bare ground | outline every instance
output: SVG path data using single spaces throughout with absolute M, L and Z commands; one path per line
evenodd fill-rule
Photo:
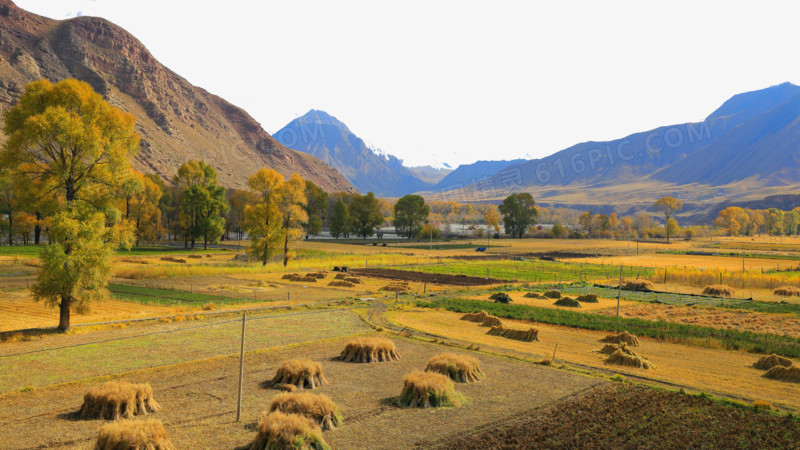
M 501 283 L 504 281 L 490 278 L 476 277 L 461 275 L 436 274 L 392 269 L 362 268 L 360 269 L 350 269 L 350 273 L 361 276 L 381 278 L 417 282 L 423 282 L 459 286 L 481 286 Z

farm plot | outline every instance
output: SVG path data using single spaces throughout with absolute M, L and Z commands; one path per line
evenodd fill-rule
M 603 345 L 599 340 L 610 333 L 603 331 L 597 331 L 525 321 L 502 319 L 504 325 L 518 329 L 526 329 L 533 326 L 539 330 L 539 341 L 521 342 L 487 334 L 487 328 L 459 319 L 463 314 L 446 311 L 431 310 L 424 308 L 409 308 L 387 312 L 386 317 L 400 326 L 495 349 L 505 349 L 537 359 L 551 359 L 557 343 L 556 359 L 558 363 L 577 364 L 651 380 L 656 383 L 663 382 L 699 391 L 744 398 L 749 401 L 762 400 L 794 410 L 800 410 L 800 384 L 764 379 L 762 371 L 749 367 L 759 358 L 758 354 L 712 348 L 703 348 L 638 337 L 641 345 L 636 348 L 636 353 L 645 356 L 655 365 L 654 369 L 645 370 L 607 364 L 603 362 L 606 356 L 597 352 Z
M 481 286 L 501 283 L 503 280 L 462 275 L 450 275 L 440 272 L 432 273 L 418 272 L 405 270 L 389 269 L 363 268 L 361 269 L 351 269 L 350 273 L 361 276 L 373 277 L 396 280 L 407 281 L 411 281 L 419 283 L 423 282 L 435 284 L 442 284 L 458 286 Z
M 162 410 L 151 416 L 162 421 L 175 448 L 233 448 L 248 444 L 255 435 L 254 427 L 259 414 L 279 391 L 262 388 L 263 382 L 272 378 L 282 361 L 299 357 L 308 358 L 321 363 L 329 383 L 313 391 L 327 395 L 340 407 L 344 424 L 335 430 L 323 432 L 323 438 L 334 448 L 408 448 L 439 438 L 454 439 L 465 431 L 507 419 L 601 384 L 602 380 L 500 357 L 475 353 L 393 337 L 402 359 L 396 361 L 367 364 L 349 363 L 332 360 L 344 347 L 345 339 L 320 341 L 305 345 L 247 353 L 245 361 L 242 422 L 235 423 L 238 359 L 226 357 L 164 368 L 139 371 L 125 375 L 124 379 L 133 382 L 150 382 Z M 13 448 L 28 448 L 42 446 L 64 448 L 86 448 L 91 446 L 103 421 L 75 420 L 72 415 L 80 406 L 83 394 L 97 382 L 83 382 L 0 396 L 0 440 Z M 400 394 L 403 376 L 411 371 L 423 369 L 431 357 L 444 351 L 471 354 L 479 358 L 486 378 L 476 383 L 457 384 L 456 390 L 466 397 L 467 403 L 459 408 L 428 409 L 400 408 L 392 402 Z
M 740 447 L 745 448 L 791 448 L 800 440 L 800 421 L 792 418 L 777 417 L 765 411 L 718 403 L 708 398 L 658 390 L 626 384 L 606 384 L 581 393 L 562 402 L 502 424 L 448 441 L 433 442 L 426 447 L 452 449 L 485 448 L 674 448 L 677 443 L 702 443 L 710 448 Z

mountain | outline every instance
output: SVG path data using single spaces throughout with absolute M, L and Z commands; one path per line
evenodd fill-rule
M 407 167 L 416 177 L 425 182 L 431 184 L 436 184 L 453 171 L 448 164 L 444 164 L 443 167 L 423 166 Z
M 432 189 L 441 190 L 446 190 L 474 183 L 479 180 L 493 175 L 510 165 L 522 163 L 525 159 L 515 159 L 517 160 L 480 161 L 470 164 L 460 165 L 436 184 Z
M 76 78 L 87 82 L 110 102 L 137 117 L 137 131 L 141 136 L 141 148 L 134 161 L 134 166 L 143 172 L 156 173 L 170 180 L 181 164 L 190 159 L 203 159 L 218 169 L 220 182 L 229 187 L 244 187 L 248 176 L 261 167 L 270 167 L 286 175 L 296 172 L 329 191 L 354 190 L 351 184 L 332 168 L 312 156 L 289 149 L 277 142 L 246 112 L 221 98 L 193 85 L 158 62 L 138 40 L 123 29 L 104 19 L 84 16 L 62 21 L 53 20 L 24 11 L 9 0 L 0 0 L 0 109 L 8 109 L 24 91 L 29 82 L 43 78 L 55 81 L 67 78 Z
M 326 112 L 312 109 L 304 115 L 294 120 L 275 133 L 276 139 L 285 146 L 315 156 L 339 171 L 362 193 L 372 192 L 379 196 L 398 197 L 428 188 L 432 185 L 421 180 L 408 168 L 402 165 L 402 161 L 391 155 L 381 154 L 367 146 L 363 140 L 351 132 L 346 125 Z
M 489 178 L 471 185 L 454 195 L 480 198 L 497 200 L 512 192 L 529 191 L 540 201 L 551 204 L 589 206 L 593 204 L 599 209 L 610 206 L 619 212 L 641 211 L 647 209 L 655 199 L 663 195 L 672 195 L 684 200 L 684 204 L 699 209 L 726 199 L 750 199 L 781 193 L 800 184 L 800 87 L 785 83 L 764 89 L 734 96 L 701 122 L 672 125 L 634 134 L 612 141 L 580 143 L 546 157 L 509 165 L 496 172 Z M 440 182 L 442 187 L 457 170 Z

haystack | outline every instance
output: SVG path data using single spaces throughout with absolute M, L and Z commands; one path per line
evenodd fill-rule
M 475 382 L 480 380 L 484 376 L 480 368 L 480 363 L 478 359 L 472 356 L 449 353 L 443 353 L 430 358 L 425 370 L 427 372 L 439 373 L 447 376 L 454 381 L 460 383 Z
M 399 292 L 407 292 L 411 290 L 411 289 L 407 282 L 403 281 L 395 281 L 397 282 L 392 282 L 388 285 L 381 287 L 378 291 Z
M 721 285 L 712 285 L 706 286 L 702 292 L 703 295 L 706 295 L 720 297 L 734 297 L 735 293 L 735 289 L 727 285 Z
M 94 450 L 173 450 L 174 446 L 170 442 L 160 420 L 150 419 L 148 420 L 123 420 L 107 424 L 100 428 Z
M 504 292 L 499 292 L 492 294 L 489 298 L 490 300 L 494 300 L 496 304 L 497 303 L 509 304 L 512 300 L 510 296 L 506 293 Z
M 364 281 L 357 277 L 348 275 L 347 273 L 338 273 L 334 278 L 337 280 L 341 280 L 349 282 L 355 284 L 359 284 L 364 283 L 362 282 Z
M 792 296 L 796 297 L 800 297 L 800 288 L 792 286 L 783 286 L 774 290 L 774 295 L 790 297 Z
M 329 282 L 328 286 L 335 287 L 352 287 L 355 285 L 352 283 L 347 281 L 339 280 L 332 280 L 334 281 Z
M 318 272 L 314 272 L 306 273 L 306 277 L 314 278 L 318 279 L 322 279 L 326 278 L 326 272 L 322 271 Z
M 586 295 L 581 295 L 576 298 L 577 301 L 583 303 L 597 303 L 599 302 L 598 297 L 596 294 L 584 294 Z
M 403 387 L 399 399 L 400 406 L 423 408 L 449 406 L 460 407 L 463 402 L 463 397 L 454 390 L 454 383 L 450 378 L 444 375 L 430 372 L 415 371 L 403 377 Z
M 800 383 L 800 366 L 793 365 L 786 367 L 779 365 L 773 367 L 761 376 L 768 378 L 783 381 L 791 382 Z
M 576 300 L 570 297 L 564 297 L 554 302 L 554 305 L 558 306 L 571 307 L 579 308 L 581 307 L 580 303 Z
M 488 334 L 526 342 L 538 341 L 538 329 L 532 328 L 526 331 L 507 328 L 501 325 L 493 327 L 486 333 Z
M 630 349 L 626 343 L 622 343 L 620 344 L 606 344 L 599 352 L 599 353 L 611 355 L 617 351 L 621 351 L 626 354 L 633 356 L 637 355 Z
M 502 326 L 502 321 L 497 317 L 489 314 L 484 311 L 479 312 L 481 313 L 468 313 L 461 317 L 461 320 L 480 323 L 481 326 L 486 326 L 491 327 L 498 326 Z
M 782 357 L 776 354 L 771 355 L 762 357 L 752 365 L 754 366 L 752 367 L 763 370 L 768 370 L 776 366 L 780 366 L 789 367 L 793 365 L 793 361 L 787 358 Z
M 623 285 L 623 289 L 629 290 L 640 291 L 650 291 L 655 287 L 651 281 L 644 279 L 630 279 L 628 280 L 624 280 Z
M 548 298 L 557 299 L 561 298 L 561 292 L 556 290 L 552 290 L 550 291 L 546 291 L 543 295 Z
M 605 360 L 606 363 L 615 364 L 630 367 L 645 369 L 649 369 L 655 367 L 646 358 L 633 354 L 629 354 L 621 350 L 617 350 Z
M 541 299 L 545 299 L 548 297 L 546 297 L 541 294 L 534 292 L 529 292 L 523 295 L 525 296 L 522 297 L 528 298 Z
M 350 362 L 367 363 L 389 361 L 396 360 L 400 358 L 394 343 L 390 339 L 375 337 L 363 337 L 349 340 L 339 357 L 340 361 Z
M 328 396 L 320 394 L 304 393 L 282 393 L 275 396 L 269 408 L 269 412 L 278 411 L 289 414 L 298 414 L 313 420 L 324 430 L 334 429 L 342 425 L 342 419 L 338 407 Z
M 639 346 L 639 342 L 636 336 L 631 334 L 624 330 L 622 333 L 615 335 L 609 335 L 599 341 L 601 342 L 619 344 L 624 343 L 631 346 Z
M 166 257 L 161 257 L 160 260 L 169 262 L 182 263 L 186 263 L 186 260 L 169 256 L 164 256 Z
M 111 381 L 89 390 L 85 395 L 79 414 L 81 418 L 115 420 L 121 418 L 131 418 L 137 415 L 146 415 L 151 412 L 157 412 L 161 407 L 153 397 L 153 392 L 149 383 L 134 384 L 123 381 Z
M 283 384 L 293 385 L 299 388 L 313 389 L 319 386 L 327 385 L 327 381 L 324 376 L 321 365 L 308 359 L 297 359 L 284 362 L 277 370 L 275 377 L 270 381 L 270 385 L 274 387 Z
M 265 411 L 259 419 L 257 427 L 257 434 L 255 439 L 246 449 L 251 450 L 284 449 L 311 450 L 330 449 L 323 439 L 320 427 L 309 418 L 296 414 L 286 414 L 278 411 L 270 412 Z

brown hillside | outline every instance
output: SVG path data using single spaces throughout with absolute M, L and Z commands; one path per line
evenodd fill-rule
M 231 187 L 244 187 L 247 177 L 261 167 L 270 167 L 286 175 L 296 172 L 329 191 L 354 191 L 353 187 L 342 175 L 315 157 L 289 149 L 276 141 L 246 112 L 221 98 L 193 85 L 158 62 L 136 38 L 121 28 L 101 18 L 82 17 L 61 21 L 45 18 L 20 9 L 9 0 L 0 0 L 0 109 L 7 110 L 22 93 L 27 83 L 44 77 L 52 81 L 68 78 L 77 78 L 88 82 L 111 103 L 137 116 L 137 131 L 142 135 L 141 148 L 134 165 L 145 173 L 154 172 L 170 179 L 180 164 L 189 159 L 202 159 L 218 168 L 221 183 Z

